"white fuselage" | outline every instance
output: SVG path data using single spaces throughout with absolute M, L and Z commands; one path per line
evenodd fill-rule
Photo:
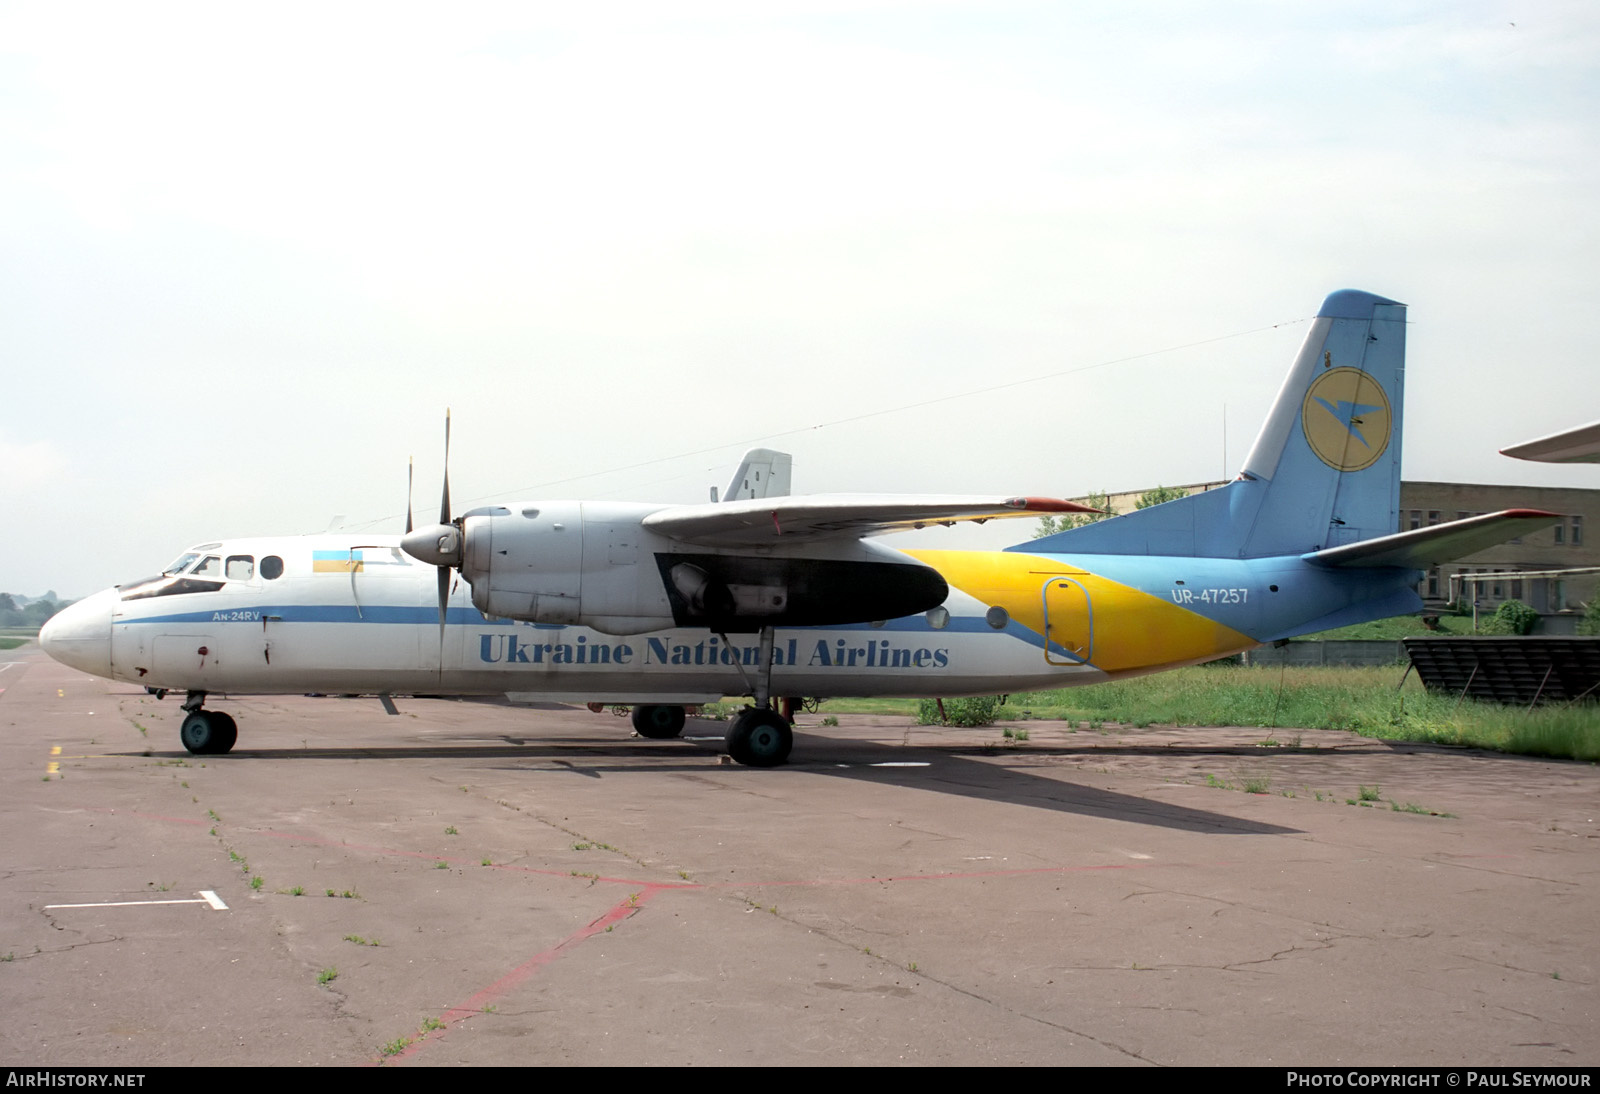
M 53 620 L 42 637 L 53 656 L 86 671 L 150 688 L 217 693 L 507 694 L 564 701 L 690 703 L 749 693 L 759 656 L 758 636 L 685 628 L 618 636 L 583 627 L 489 619 L 473 606 L 464 582 L 454 580 L 444 627 L 439 622 L 435 569 L 401 552 L 398 538 L 343 535 L 231 541 L 194 549 L 218 562 L 184 586 L 176 577 L 106 590 L 77 604 Z M 1105 678 L 1092 666 L 1051 663 L 1038 643 L 986 623 L 987 606 L 953 589 L 943 610 L 867 625 L 777 629 L 774 641 L 773 694 L 804 696 L 929 696 L 1041 689 Z

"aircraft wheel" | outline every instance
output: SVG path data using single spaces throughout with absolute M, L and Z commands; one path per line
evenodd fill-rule
M 212 754 L 224 754 L 230 751 L 237 740 L 238 733 L 236 721 L 231 715 L 220 711 L 213 711 L 209 713 L 213 723 L 213 734 L 216 739 L 211 750 Z
M 684 708 L 680 706 L 666 705 L 645 705 L 633 707 L 631 717 L 633 728 L 643 737 L 655 739 L 668 739 L 678 737 L 685 725 L 686 717 Z
M 779 713 L 769 708 L 746 708 L 736 719 L 727 736 L 728 753 L 737 762 L 744 765 L 762 767 L 776 766 L 785 762 L 793 747 L 793 734 L 790 725 Z
M 236 737 L 236 729 L 231 718 L 219 712 L 196 710 L 187 715 L 180 728 L 180 738 L 185 748 L 193 754 L 214 754 L 227 751 Z

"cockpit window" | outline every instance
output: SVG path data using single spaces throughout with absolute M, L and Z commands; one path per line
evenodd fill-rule
M 182 555 L 164 570 L 164 574 L 175 574 L 182 573 L 200 559 L 200 554 L 190 552 Z
M 253 555 L 235 555 L 227 557 L 226 564 L 226 576 L 228 580 L 249 580 L 253 577 L 255 568 Z
M 215 592 L 223 588 L 223 581 L 202 580 L 190 577 L 166 574 L 120 587 L 120 599 L 128 600 L 193 593 Z
M 275 555 L 265 556 L 261 561 L 260 571 L 263 578 L 270 580 L 274 580 L 282 575 L 284 567 L 282 559 Z
M 222 559 L 215 555 L 208 555 L 189 572 L 197 577 L 215 579 L 220 579 L 223 575 Z

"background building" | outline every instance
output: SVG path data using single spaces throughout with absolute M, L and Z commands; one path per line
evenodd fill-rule
M 1429 526 L 1480 514 L 1518 508 L 1534 508 L 1562 514 L 1564 518 L 1557 524 L 1430 570 L 1417 587 L 1429 607 L 1442 607 L 1451 595 L 1450 575 L 1463 572 L 1540 571 L 1600 566 L 1600 544 L 1593 542 L 1593 524 L 1600 519 L 1600 490 L 1479 484 L 1402 481 L 1400 531 Z M 1591 573 L 1550 577 L 1511 578 L 1479 584 L 1478 604 L 1490 610 L 1507 599 L 1518 599 L 1541 613 L 1581 612 L 1600 587 L 1600 574 Z M 1118 514 L 1134 511 L 1147 489 L 1107 494 L 1107 504 Z M 1216 481 L 1175 487 L 1191 494 L 1218 488 L 1226 482 Z M 1092 504 L 1088 498 L 1075 499 Z

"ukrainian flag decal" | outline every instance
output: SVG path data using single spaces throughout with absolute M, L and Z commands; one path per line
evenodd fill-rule
M 313 550 L 313 568 L 314 573 L 351 573 L 362 572 L 364 568 L 363 552 L 358 549 L 341 551 L 337 550 Z

